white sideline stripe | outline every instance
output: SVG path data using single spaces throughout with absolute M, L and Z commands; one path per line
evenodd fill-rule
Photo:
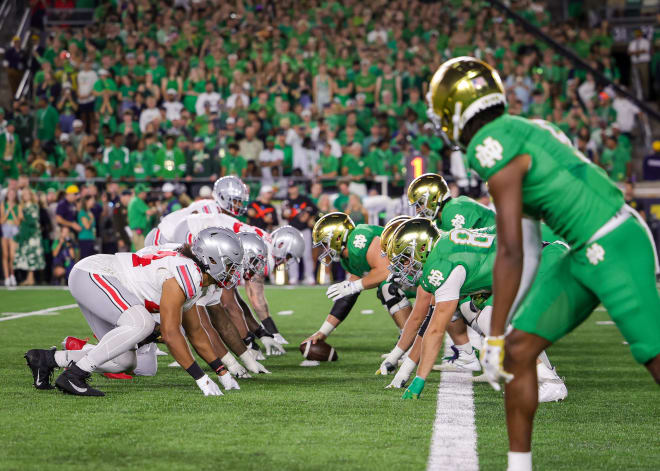
M 477 438 L 475 422 L 472 372 L 442 372 L 440 384 L 438 389 L 436 413 L 431 440 L 431 445 L 427 467 L 427 471 L 454 471 L 458 469 L 462 471 L 478 471 L 479 467 L 477 451 Z M 451 355 L 448 338 L 445 334 L 445 355 Z
M 71 304 L 69 305 L 64 305 L 33 311 L 23 313 L 15 312 L 6 312 L 2 313 L 2 317 L 0 317 L 0 321 L 3 321 L 32 316 L 41 315 L 56 315 L 60 313 L 57 311 L 71 309 L 78 307 L 78 304 Z

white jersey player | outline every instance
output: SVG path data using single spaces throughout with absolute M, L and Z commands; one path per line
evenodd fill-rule
M 149 253 L 121 253 L 114 255 L 97 255 L 84 259 L 73 267 L 69 280 L 69 287 L 91 329 L 100 341 L 90 349 L 75 351 L 31 350 L 24 355 L 33 374 L 35 388 L 51 390 L 50 377 L 57 366 L 67 368 L 56 380 L 56 387 L 66 393 L 87 396 L 101 396 L 105 394 L 89 386 L 87 381 L 92 372 L 122 372 L 134 368 L 136 363 L 135 346 L 149 337 L 155 331 L 156 321 L 151 313 L 160 312 L 160 334 L 174 358 L 195 380 L 205 395 L 221 395 L 220 389 L 201 369 L 194 359 L 181 330 L 182 326 L 196 350 L 218 374 L 225 374 L 221 360 L 215 354 L 207 334 L 201 325 L 195 307 L 204 287 L 217 284 L 228 287 L 235 285 L 242 268 L 243 250 L 239 239 L 232 231 L 221 229 L 209 229 L 200 233 L 192 246 L 186 244 L 174 250 L 162 250 Z

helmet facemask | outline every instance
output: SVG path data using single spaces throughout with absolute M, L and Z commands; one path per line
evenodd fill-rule
M 266 260 L 262 255 L 251 252 L 245 254 L 243 265 L 243 276 L 245 280 L 249 280 L 253 277 L 258 274 L 264 274 L 266 264 Z
M 399 281 L 399 283 L 408 287 L 412 287 L 416 286 L 423 272 L 423 264 L 414 258 L 415 248 L 415 244 L 411 244 L 404 249 L 401 253 L 397 255 L 392 259 L 388 269 Z
M 234 262 L 230 257 L 224 257 L 219 264 L 223 267 L 214 278 L 219 286 L 226 289 L 231 289 L 239 282 L 242 271 L 242 264 Z M 210 256 L 209 260 L 212 264 L 214 259 Z
M 416 212 L 417 216 L 422 217 L 429 218 L 433 218 L 435 215 L 435 211 L 433 211 L 427 206 L 428 200 L 428 194 L 423 196 L 416 201 L 409 205 L 414 208 Z
M 322 252 L 318 257 L 318 261 L 325 266 L 329 266 L 333 262 L 337 262 L 340 260 L 339 255 L 336 250 L 331 247 L 331 235 L 313 245 L 314 248 L 320 247 L 324 250 Z

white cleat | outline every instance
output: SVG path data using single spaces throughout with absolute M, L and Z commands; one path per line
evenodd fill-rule
M 275 333 L 274 336 L 275 341 L 282 345 L 287 345 L 290 343 L 279 333 Z
M 156 356 L 166 356 L 169 354 L 161 350 L 157 347 L 156 350 Z
M 539 384 L 538 395 L 538 403 L 551 402 L 558 402 L 567 398 L 567 389 L 562 379 L 558 375 L 554 367 L 551 369 L 541 363 L 537 364 L 537 375 Z
M 454 350 L 454 356 L 443 358 L 442 364 L 434 365 L 432 369 L 436 371 L 442 371 L 461 372 L 467 371 L 476 372 L 481 371 L 481 365 L 474 349 L 469 353 L 457 350 L 454 346 L 450 347 Z

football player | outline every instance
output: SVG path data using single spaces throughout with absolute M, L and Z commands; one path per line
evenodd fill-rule
M 365 289 L 379 288 L 378 296 L 399 329 L 402 329 L 411 311 L 411 305 L 403 291 L 387 279 L 389 274 L 387 258 L 381 256 L 380 236 L 383 230 L 380 226 L 361 224 L 356 226 L 348 215 L 339 211 L 324 215 L 315 223 L 312 233 L 314 247 L 319 247 L 323 249 L 317 260 L 327 266 L 334 261 L 339 261 L 348 274 L 348 279 L 330 286 L 325 293 L 334 303 L 329 314 L 319 330 L 303 342 L 311 339 L 313 343 L 327 338 L 330 334 L 347 316 L 357 300 L 360 292 Z
M 160 334 L 174 358 L 192 377 L 205 395 L 222 395 L 218 385 L 208 377 L 194 359 L 181 330 L 182 326 L 198 354 L 220 375 L 226 374 L 223 364 L 216 354 L 205 331 L 200 324 L 195 305 L 204 288 L 217 284 L 228 287 L 235 285 L 240 275 L 243 251 L 240 241 L 233 232 L 221 229 L 209 229 L 199 234 L 192 245 L 185 244 L 172 251 L 166 250 L 144 257 L 134 253 L 101 254 L 85 258 L 75 265 L 69 278 L 69 288 L 99 343 L 91 348 L 77 351 L 29 350 L 25 355 L 37 389 L 53 389 L 49 379 L 56 367 L 66 368 L 55 381 L 57 388 L 66 393 L 83 396 L 104 396 L 103 392 L 91 387 L 87 382 L 93 371 L 114 373 L 132 370 L 136 365 L 135 345 L 143 341 L 153 333 L 157 324 L 151 312 L 159 312 Z
M 625 204 L 623 195 L 603 171 L 579 152 L 556 126 L 545 121 L 525 119 L 507 114 L 505 91 L 498 73 L 485 62 L 469 57 L 459 57 L 447 61 L 438 68 L 430 83 L 428 100 L 433 121 L 455 144 L 465 147 L 469 166 L 487 183 L 496 208 L 498 247 L 493 276 L 494 301 L 490 333 L 481 357 L 484 370 L 494 388 L 499 389 L 501 379 L 507 383 L 505 398 L 510 451 L 508 456 L 509 470 L 532 470 L 531 444 L 532 428 L 537 401 L 535 358 L 538 354 L 582 323 L 598 304 L 602 303 L 630 346 L 634 359 L 648 369 L 656 382 L 660 383 L 660 300 L 655 281 L 658 265 L 654 244 L 647 227 L 636 212 Z M 532 285 L 540 254 L 539 220 L 544 220 L 550 228 L 570 244 L 570 250 Z M 514 330 L 504 338 L 505 329 L 511 318 Z
M 460 309 L 467 323 L 482 335 L 488 335 L 492 301 L 491 296 L 493 262 L 497 246 L 494 228 L 477 230 L 455 229 L 448 232 L 440 232 L 428 219 L 416 218 L 401 224 L 392 236 L 388 246 L 388 256 L 391 261 L 390 268 L 403 285 L 418 286 L 418 301 L 435 304 L 435 308 L 423 338 L 420 363 L 417 376 L 406 392 L 403 398 L 418 397 L 424 386 L 425 380 L 441 347 L 445 328 L 451 316 L 447 319 L 447 311 L 453 308 L 452 315 L 456 312 L 460 300 L 468 296 L 473 296 L 473 302 L 466 305 L 471 309 Z M 537 366 L 539 374 L 539 402 L 547 402 L 562 400 L 567 396 L 567 389 L 544 354 L 538 359 Z M 547 245 L 544 251 L 542 269 L 546 270 L 567 251 L 567 246 L 560 242 Z M 412 353 L 409 357 L 412 362 L 417 359 Z M 477 305 L 481 309 L 474 309 L 472 305 Z

